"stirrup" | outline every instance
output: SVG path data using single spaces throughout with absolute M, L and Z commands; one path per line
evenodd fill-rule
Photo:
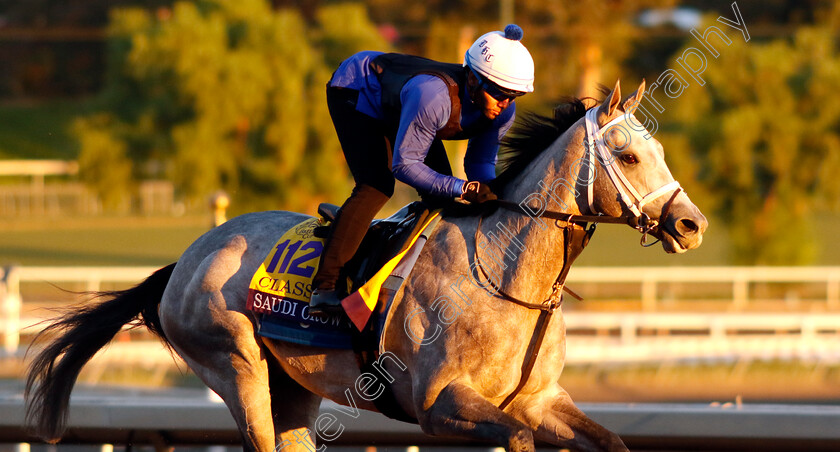
M 309 308 L 310 315 L 319 316 L 327 316 L 338 313 L 343 312 L 343 306 L 341 305 L 341 301 L 337 296 L 335 290 L 318 291 L 317 289 L 313 291 L 310 301 Z
M 332 222 L 335 222 L 340 207 L 336 205 L 329 203 L 320 203 L 317 210 L 319 215 L 325 220 Z

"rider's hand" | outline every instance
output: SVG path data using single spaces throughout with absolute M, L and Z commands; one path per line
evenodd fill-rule
M 461 196 L 461 199 L 465 200 L 471 203 L 482 203 L 496 200 L 498 199 L 497 195 L 492 192 L 488 184 L 476 181 L 471 181 L 464 184 L 464 191 Z

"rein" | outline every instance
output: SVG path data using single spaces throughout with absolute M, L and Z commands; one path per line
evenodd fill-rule
M 666 218 L 675 199 L 683 189 L 676 179 L 643 196 L 634 187 L 615 163 L 615 159 L 607 148 L 603 132 L 622 120 L 638 122 L 632 114 L 628 113 L 612 120 L 603 127 L 597 128 L 597 109 L 588 110 L 585 117 L 586 135 L 586 154 L 588 166 L 594 171 L 595 154 L 619 195 L 620 201 L 632 215 L 610 216 L 601 214 L 591 215 L 578 215 L 564 212 L 544 210 L 538 216 L 555 220 L 555 226 L 564 228 L 564 258 L 563 267 L 554 282 L 549 296 L 539 304 L 522 300 L 507 293 L 489 277 L 478 255 L 478 243 L 483 217 L 479 218 L 475 236 L 476 253 L 475 262 L 482 275 L 503 299 L 527 308 L 541 311 L 534 329 L 521 370 L 520 380 L 513 392 L 509 394 L 498 407 L 503 410 L 509 405 L 527 383 L 535 363 L 553 313 L 562 305 L 562 291 L 565 290 L 580 300 L 580 296 L 565 288 L 565 280 L 573 262 L 587 244 L 598 223 L 626 224 L 643 233 L 639 244 L 647 248 L 658 242 L 647 243 L 647 236 L 659 230 L 659 220 L 651 219 L 643 210 L 644 205 L 674 190 L 663 206 L 659 219 Z M 507 210 L 530 216 L 521 205 L 505 200 L 495 200 L 495 204 Z M 594 191 L 591 180 L 587 185 L 587 210 L 594 212 Z M 581 223 L 592 223 L 587 230 Z M 559 222 L 564 222 L 567 226 L 561 226 Z

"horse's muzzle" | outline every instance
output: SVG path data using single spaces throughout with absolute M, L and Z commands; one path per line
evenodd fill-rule
M 704 233 L 708 226 L 708 222 L 706 218 L 694 204 L 689 202 L 676 204 L 671 208 L 666 218 L 660 222 L 660 231 L 663 247 L 667 253 L 682 253 L 688 250 L 697 248 L 701 245 Z

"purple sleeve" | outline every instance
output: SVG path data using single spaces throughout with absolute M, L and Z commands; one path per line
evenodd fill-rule
M 430 75 L 418 75 L 409 80 L 404 86 L 401 93 L 402 106 L 399 126 L 394 147 L 392 169 L 395 178 L 424 192 L 439 196 L 458 197 L 462 192 L 464 181 L 454 177 L 440 174 L 423 164 L 437 132 L 447 123 L 451 110 L 451 103 L 446 85 L 440 78 Z
M 468 180 L 475 180 L 483 182 L 489 181 L 496 178 L 495 168 L 500 141 L 514 123 L 515 113 L 515 103 L 513 103 L 494 120 L 494 127 L 483 133 L 469 140 L 464 161 L 464 169 Z

